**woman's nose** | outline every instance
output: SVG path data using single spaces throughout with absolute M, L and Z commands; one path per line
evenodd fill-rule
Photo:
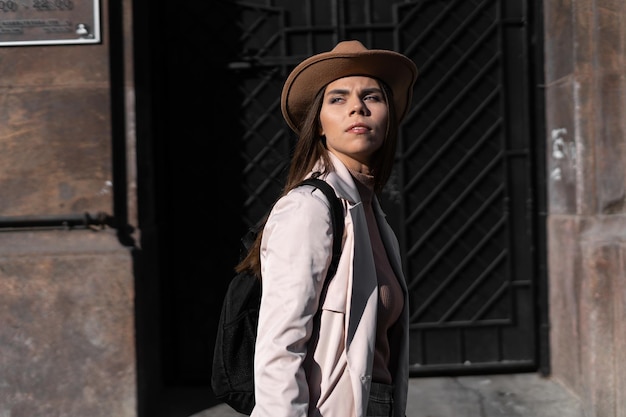
M 357 113 L 358 114 L 363 114 L 367 111 L 365 105 L 362 100 L 355 100 L 352 106 L 351 110 L 351 114 Z

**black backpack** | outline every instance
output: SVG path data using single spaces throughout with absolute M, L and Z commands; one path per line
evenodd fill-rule
M 219 321 L 213 360 L 211 385 L 216 398 L 226 403 L 238 412 L 249 415 L 254 407 L 254 352 L 257 330 L 261 290 L 260 279 L 249 273 L 243 272 L 236 275 L 229 284 L 223 303 Z M 331 215 L 333 227 L 333 255 L 324 284 L 324 290 L 335 274 L 341 251 L 341 246 L 344 227 L 344 214 L 342 204 L 331 186 L 321 179 L 310 178 L 303 181 L 300 185 L 308 184 L 316 187 L 323 191 L 331 206 Z M 242 255 L 247 254 L 248 249 L 258 233 L 254 225 L 241 240 L 243 246 Z

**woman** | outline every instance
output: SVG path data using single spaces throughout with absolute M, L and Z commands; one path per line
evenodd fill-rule
M 391 173 L 395 154 L 397 127 L 409 108 L 413 86 L 417 75 L 415 64 L 403 55 L 387 50 L 368 50 L 358 41 L 341 42 L 331 51 L 312 56 L 298 65 L 287 78 L 281 97 L 282 115 L 298 137 L 284 192 L 270 212 L 261 235 L 238 269 L 251 269 L 261 277 L 263 286 L 255 356 L 255 400 L 254 417 L 311 416 L 345 417 L 380 416 L 404 417 L 408 385 L 408 299 L 396 237 L 386 221 L 376 196 L 381 192 Z M 345 230 L 339 267 L 325 294 L 320 293 L 332 253 L 332 226 L 328 202 L 321 191 L 309 186 L 295 186 L 308 176 L 319 176 L 332 186 L 345 207 Z

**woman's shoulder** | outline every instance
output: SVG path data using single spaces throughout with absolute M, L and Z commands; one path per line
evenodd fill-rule
M 303 185 L 292 190 L 278 199 L 271 210 L 265 226 L 264 237 L 277 234 L 288 240 L 301 239 L 305 236 L 309 237 L 318 233 L 325 234 L 332 222 L 328 203 L 324 194 L 313 186 L 307 185 Z
M 304 185 L 299 185 L 290 190 L 287 194 L 281 197 L 277 203 L 288 204 L 304 208 L 308 207 L 315 210 L 322 208 L 322 205 L 329 206 L 329 203 L 324 193 L 319 188 L 309 184 L 302 184 Z

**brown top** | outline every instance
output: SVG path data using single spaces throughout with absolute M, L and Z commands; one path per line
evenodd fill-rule
M 395 358 L 390 352 L 396 352 L 395 346 L 399 341 L 393 337 L 393 326 L 402 314 L 404 298 L 401 287 L 392 268 L 380 235 L 378 225 L 372 207 L 374 179 L 372 176 L 350 170 L 360 194 L 364 207 L 375 263 L 379 292 L 376 341 L 373 368 L 373 382 L 391 384 L 394 379 L 389 369 L 395 369 L 390 361 Z

